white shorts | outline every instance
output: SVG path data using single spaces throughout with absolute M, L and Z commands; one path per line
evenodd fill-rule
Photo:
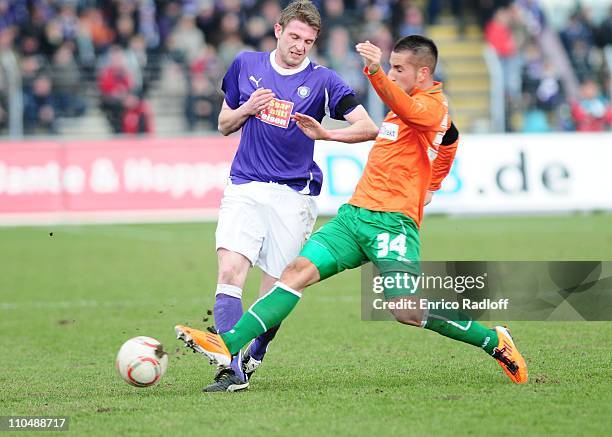
M 221 204 L 216 232 L 216 249 L 224 248 L 241 254 L 248 258 L 252 266 L 256 265 L 272 277 L 279 278 L 286 265 L 297 257 L 304 243 L 311 233 L 317 217 L 317 206 L 312 196 L 300 194 L 288 186 L 274 183 L 251 182 L 244 184 L 229 184 L 225 189 Z

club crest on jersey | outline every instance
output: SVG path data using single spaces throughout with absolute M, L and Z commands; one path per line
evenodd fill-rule
M 309 87 L 305 86 L 300 86 L 297 90 L 297 95 L 303 99 L 309 96 L 311 91 L 311 90 Z
M 396 124 L 388 122 L 383 122 L 379 130 L 378 137 L 389 140 L 394 141 L 398 139 L 399 130 L 399 126 Z

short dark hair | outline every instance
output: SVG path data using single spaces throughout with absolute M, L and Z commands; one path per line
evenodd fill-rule
M 416 59 L 417 67 L 428 67 L 431 73 L 434 73 L 438 57 L 438 51 L 434 42 L 429 38 L 419 35 L 410 35 L 399 40 L 395 45 L 393 49 L 394 52 L 410 51 Z
M 296 0 L 283 9 L 280 16 L 279 23 L 283 28 L 291 21 L 295 19 L 304 23 L 317 30 L 318 34 L 321 29 L 321 17 L 319 12 L 315 5 L 309 0 Z

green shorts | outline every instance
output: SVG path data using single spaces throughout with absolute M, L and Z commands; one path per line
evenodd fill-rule
M 310 260 L 318 269 L 322 280 L 334 275 L 346 269 L 352 269 L 370 261 L 374 263 L 382 276 L 388 276 L 406 272 L 411 275 L 420 275 L 420 242 L 418 228 L 413 220 L 402 213 L 373 211 L 345 203 L 339 210 L 337 215 L 313 234 L 302 249 L 300 255 Z M 385 289 L 385 298 L 410 295 L 417 291 L 406 288 L 391 287 Z

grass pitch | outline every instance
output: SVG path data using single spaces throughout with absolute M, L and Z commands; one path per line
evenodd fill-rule
M 210 325 L 215 283 L 214 224 L 0 228 L 0 350 L 4 351 L 0 374 L 0 415 L 70 415 L 70 432 L 80 434 L 255 435 L 271 433 L 356 435 L 361 434 L 429 435 L 436 434 L 606 434 L 612 425 L 612 323 L 575 323 L 515 322 L 510 327 L 530 366 L 530 384 L 523 386 L 512 385 L 495 362 L 474 347 L 449 340 L 434 333 L 387 322 L 360 322 L 359 270 L 345 272 L 307 290 L 301 303 L 285 323 L 247 393 L 202 394 L 200 388 L 210 382 L 214 371 L 203 358 L 179 348 L 172 329 L 177 322 L 202 327 Z M 612 260 L 612 215 L 577 216 L 467 219 L 427 217 L 422 235 L 425 260 L 496 260 Z M 114 372 L 114 356 L 124 340 L 137 335 L 153 336 L 163 342 L 170 353 L 169 372 L 154 388 L 138 389 L 125 384 Z M 251 303 L 257 293 L 258 273 L 248 279 L 246 301 Z

